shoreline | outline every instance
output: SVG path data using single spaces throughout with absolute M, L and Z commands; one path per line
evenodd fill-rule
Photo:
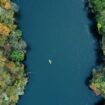
M 93 68 L 91 76 L 88 78 L 88 82 L 89 88 L 97 95 L 95 96 L 99 95 L 97 96 L 102 96 L 102 100 L 99 100 L 101 101 L 95 104 L 98 105 L 104 105 L 105 103 L 105 42 L 104 37 L 105 39 L 104 33 L 105 35 L 104 30 L 105 32 L 104 23 L 105 16 L 104 11 L 105 13 L 104 5 L 105 1 L 95 0 L 87 0 L 86 3 L 87 8 L 88 10 L 88 14 L 87 14 L 89 19 L 92 21 L 92 24 L 90 24 L 90 29 L 92 33 L 96 40 L 97 45 L 96 46 L 96 53 L 97 57 L 96 62 L 96 66 L 98 66 L 98 69 L 97 67 Z
M 19 9 L 18 5 L 10 0 L 0 0 L 0 95 L 0 105 L 15 105 L 18 103 L 20 96 L 24 95 L 24 91 L 26 86 L 28 82 L 28 77 L 26 71 L 26 67 L 24 63 L 24 62 L 26 58 L 27 49 L 27 45 L 25 41 L 23 39 L 23 34 L 18 25 L 16 19 L 16 17 L 18 13 Z

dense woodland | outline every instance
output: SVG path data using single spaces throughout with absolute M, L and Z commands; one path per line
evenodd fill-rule
M 97 33 L 95 33 L 97 37 L 98 34 L 98 42 L 99 46 L 97 46 L 101 56 L 98 57 L 101 57 L 101 61 L 99 65 L 97 66 L 99 67 L 94 68 L 92 72 L 92 77 L 89 83 L 89 86 L 97 96 L 98 95 L 102 96 L 102 98 L 105 99 L 105 0 L 88 0 L 88 3 L 89 11 L 91 11 L 91 14 L 94 14 L 94 21 L 95 19 L 94 23 L 95 21 L 97 26 L 96 29 L 97 27 Z M 100 105 L 105 105 L 105 101 L 103 99 L 103 102 L 101 103 L 98 104 Z
M 17 24 L 17 20 L 16 20 L 15 16 L 17 16 L 19 9 L 19 7 L 13 2 L 9 0 L 0 0 L 0 105 L 16 105 L 19 99 L 19 95 L 20 96 L 24 94 L 24 90 L 28 80 L 27 76 L 25 73 L 25 67 L 23 63 L 24 60 L 26 55 L 26 48 L 27 46 L 24 40 L 23 39 L 22 32 Z

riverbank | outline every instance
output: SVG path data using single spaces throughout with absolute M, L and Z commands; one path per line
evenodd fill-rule
M 21 99 L 19 103 L 19 105 L 57 105 L 87 105 L 94 105 L 100 98 L 95 96 L 87 87 L 85 83 L 85 81 L 86 77 L 90 74 L 91 70 L 95 65 L 96 57 L 94 47 L 95 49 L 96 44 L 95 40 L 91 33 L 89 29 L 89 25 L 90 21 L 87 17 L 86 15 L 86 11 L 84 11 L 84 5 L 83 0 L 65 0 L 67 1 L 61 0 L 30 0 L 30 2 L 26 2 L 26 0 L 19 0 L 19 5 L 21 9 L 21 18 L 19 18 L 19 23 L 22 30 L 24 34 L 24 38 L 27 42 L 29 47 L 30 45 L 32 50 L 28 52 L 28 58 L 26 61 L 28 72 L 31 72 L 30 77 L 29 84 L 27 87 L 25 94 Z M 53 62 L 50 66 L 49 62 L 50 58 Z
M 88 0 L 88 3 L 89 11 L 91 11 L 90 13 L 94 15 L 94 18 L 92 19 L 95 24 L 96 25 L 91 26 L 94 28 L 95 28 L 96 32 L 95 30 L 95 35 L 97 39 L 98 44 L 97 45 L 98 55 L 97 55 L 100 60 L 100 61 L 97 67 L 93 69 L 92 73 L 92 77 L 91 80 L 88 81 L 90 81 L 89 86 L 93 91 L 96 95 L 101 95 L 104 99 L 105 97 L 105 23 L 104 25 L 105 21 L 105 8 L 103 7 L 105 7 L 104 3 L 105 5 L 105 0 L 101 1 L 102 0 Z M 102 105 L 104 105 L 105 104 L 105 100 L 103 100 L 101 104 Z M 100 105 L 100 102 L 99 103 Z
M 17 24 L 16 17 L 15 19 L 16 14 L 18 14 L 19 7 L 13 2 L 9 0 L 0 0 L 0 105 L 16 105 L 18 101 L 20 96 L 24 94 L 24 90 L 26 85 L 28 81 L 28 78 L 25 72 L 25 67 L 23 63 L 24 60 L 26 55 L 26 47 L 27 47 L 26 43 L 23 39 L 22 32 L 19 28 Z

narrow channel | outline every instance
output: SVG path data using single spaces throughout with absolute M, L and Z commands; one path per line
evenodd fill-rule
M 91 69 L 91 68 L 95 66 L 96 58 L 96 54 L 95 49 L 96 43 L 95 39 L 89 29 L 89 20 L 86 15 L 86 11 L 84 9 L 84 5 L 83 0 L 28 0 L 30 1 L 24 0 L 19 0 L 20 9 L 21 9 L 19 22 L 22 29 L 24 33 L 24 37 L 28 44 L 30 48 L 27 59 L 26 63 L 27 65 L 27 72 L 31 72 L 30 77 L 29 83 L 26 89 L 25 94 L 21 99 L 19 103 L 19 105 L 94 105 L 94 103 L 96 103 L 99 98 L 94 95 L 88 88 L 85 83 L 86 78 L 90 75 Z

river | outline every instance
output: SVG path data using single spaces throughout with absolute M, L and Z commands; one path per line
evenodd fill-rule
M 18 0 L 18 1 L 20 8 L 20 13 L 19 22 L 20 26 L 23 31 L 24 35 L 24 38 L 27 42 L 30 49 L 28 52 L 28 54 L 26 62 L 27 67 L 27 71 L 30 72 L 30 80 L 25 92 L 25 95 L 21 97 L 21 99 L 19 103 L 19 105 L 94 105 L 99 99 L 99 97 L 96 97 L 88 88 L 85 83 L 86 79 L 89 75 L 91 71 L 91 68 L 95 66 L 96 64 L 96 53 L 95 51 L 96 43 L 95 39 L 89 29 L 89 24 L 90 20 L 87 17 L 86 11 L 84 9 L 84 5 L 83 0 L 28 0 L 30 1 L 24 0 Z

